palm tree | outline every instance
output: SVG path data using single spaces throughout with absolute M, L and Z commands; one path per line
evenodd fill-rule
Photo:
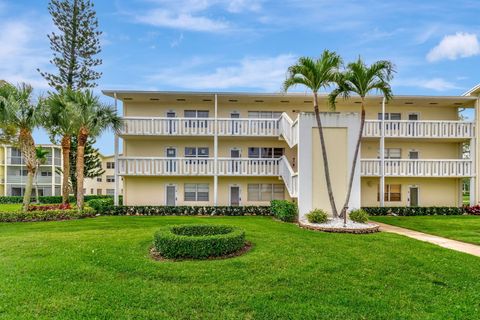
M 337 88 L 333 90 L 329 96 L 329 102 L 333 108 L 335 108 L 336 98 L 340 96 L 347 100 L 353 93 L 361 98 L 361 116 L 360 129 L 356 145 L 350 173 L 349 181 L 346 198 L 340 215 L 344 218 L 346 224 L 348 204 L 350 200 L 351 191 L 362 137 L 365 120 L 366 97 L 371 91 L 380 92 L 383 97 L 388 101 L 393 97 L 392 89 L 389 83 L 393 79 L 394 65 L 389 61 L 381 60 L 367 66 L 363 60 L 359 57 L 357 61 L 348 64 L 345 71 L 340 74 L 337 81 Z
M 325 49 L 318 59 L 313 59 L 309 57 L 301 57 L 296 64 L 289 67 L 287 77 L 283 85 L 283 88 L 285 92 L 291 87 L 299 85 L 303 85 L 311 90 L 313 94 L 313 105 L 318 128 L 324 165 L 324 169 L 328 194 L 333 216 L 334 218 L 338 218 L 338 214 L 333 193 L 331 184 L 327 154 L 324 137 L 323 127 L 321 121 L 318 103 L 318 92 L 321 88 L 326 89 L 335 83 L 339 69 L 342 63 L 341 57 L 334 52 Z
M 5 84 L 0 87 L 0 121 L 5 125 L 16 128 L 18 135 L 18 143 L 20 147 L 27 171 L 27 182 L 24 195 L 22 210 L 27 211 L 31 198 L 33 179 L 35 175 L 37 166 L 36 161 L 35 143 L 31 132 L 39 125 L 39 114 L 37 106 L 33 105 L 31 101 L 31 97 L 33 89 L 30 85 L 22 84 L 16 87 L 9 84 Z
M 42 108 L 42 123 L 44 127 L 49 133 L 51 141 L 58 141 L 57 138 L 60 137 L 61 141 L 63 164 L 62 170 L 63 174 L 62 187 L 62 203 L 67 204 L 69 201 L 70 187 L 69 182 L 71 141 L 71 137 L 76 134 L 75 114 L 76 114 L 73 104 L 69 99 L 71 95 L 67 91 L 51 94 L 47 99 L 43 101 Z
M 35 184 L 35 197 L 36 203 L 39 203 L 39 199 L 38 180 L 38 172 L 40 168 L 40 166 L 46 163 L 48 158 L 47 156 L 49 153 L 49 151 L 40 146 L 36 147 L 35 151 L 36 155 L 36 163 Z M 52 174 L 54 174 L 53 171 Z
M 83 210 L 84 200 L 83 188 L 84 182 L 84 158 L 85 146 L 89 137 L 97 138 L 103 131 L 110 129 L 117 131 L 121 128 L 121 118 L 116 114 L 116 110 L 112 107 L 101 103 L 98 97 L 94 95 L 92 91 L 87 90 L 85 91 L 75 91 L 69 93 L 69 100 L 73 103 L 75 111 L 75 120 L 77 136 L 77 160 L 76 164 L 77 186 L 76 195 L 77 193 L 77 206 L 79 210 Z

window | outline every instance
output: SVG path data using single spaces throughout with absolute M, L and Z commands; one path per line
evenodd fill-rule
M 401 148 L 385 148 L 384 151 L 384 158 L 387 159 L 401 159 Z M 376 158 L 380 158 L 380 150 L 378 150 L 378 157 Z
M 209 111 L 207 110 L 185 110 L 184 113 L 184 117 L 187 118 L 205 118 L 209 117 Z
M 102 182 L 102 177 L 100 176 L 98 177 L 97 178 L 97 182 Z
M 109 182 L 115 182 L 115 176 L 109 175 L 106 176 L 106 181 Z
M 92 187 L 90 190 L 90 194 L 94 195 L 92 194 L 94 194 L 94 190 Z
M 115 189 L 106 189 L 106 195 L 114 195 Z
M 185 184 L 184 187 L 184 201 L 209 201 L 209 184 Z
M 83 188 L 83 194 L 86 195 L 86 188 Z
M 249 111 L 248 114 L 248 118 L 258 118 L 256 119 L 263 118 L 271 118 L 276 119 L 280 117 L 282 113 L 283 112 L 269 111 Z
M 50 177 L 52 176 L 52 172 L 50 171 L 42 171 L 41 174 L 42 177 Z
M 248 157 L 251 158 L 280 158 L 284 153 L 284 148 L 280 148 L 262 147 L 263 148 L 255 147 L 251 147 L 249 148 L 248 149 Z
M 283 184 L 248 184 L 248 201 L 264 201 L 279 200 L 283 200 L 285 191 Z
M 114 169 L 115 167 L 115 163 L 113 162 L 107 162 L 106 165 L 107 169 Z
M 401 120 L 401 113 L 385 113 L 385 120 Z M 381 120 L 382 118 L 382 113 L 378 113 L 378 120 Z
M 185 157 L 208 157 L 209 155 L 209 148 L 207 147 L 185 147 Z
M 397 202 L 401 201 L 401 184 L 387 184 L 385 185 L 385 189 L 384 200 L 386 201 L 393 202 Z M 377 201 L 380 201 L 380 186 L 378 186 L 377 199 Z
M 102 195 L 102 189 L 97 189 L 97 195 Z

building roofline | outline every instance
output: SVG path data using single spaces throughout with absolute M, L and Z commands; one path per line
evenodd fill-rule
M 474 93 L 479 93 L 480 95 L 480 83 L 478 84 L 464 93 L 463 96 L 470 96 Z

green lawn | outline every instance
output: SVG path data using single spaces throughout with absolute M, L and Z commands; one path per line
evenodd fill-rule
M 424 216 L 402 217 L 378 216 L 380 217 L 369 217 L 372 220 L 410 229 L 444 237 L 480 245 L 480 216 Z
M 209 218 L 187 217 L 110 217 L 58 222 L 0 224 L 0 319 L 37 318 L 78 319 L 82 318 L 113 319 L 320 319 L 471 319 L 480 313 L 480 259 L 394 234 L 382 233 L 367 235 L 330 234 L 304 230 L 292 224 L 278 222 L 262 217 L 223 217 Z M 231 259 L 206 261 L 160 262 L 149 259 L 148 252 L 154 232 L 163 224 L 200 222 L 205 223 L 226 223 L 244 227 L 254 248 L 245 255 Z
M 22 205 L 20 204 L 0 204 L 0 212 L 8 212 L 17 211 L 21 210 Z

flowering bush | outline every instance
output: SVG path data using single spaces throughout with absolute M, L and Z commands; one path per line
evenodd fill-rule
M 465 206 L 464 209 L 465 213 L 473 215 L 480 215 L 480 205 L 475 205 L 473 206 Z
M 30 205 L 28 209 L 28 211 L 41 211 L 60 210 L 68 210 L 72 209 L 71 205 L 68 203 L 66 204 L 60 204 L 40 205 Z

